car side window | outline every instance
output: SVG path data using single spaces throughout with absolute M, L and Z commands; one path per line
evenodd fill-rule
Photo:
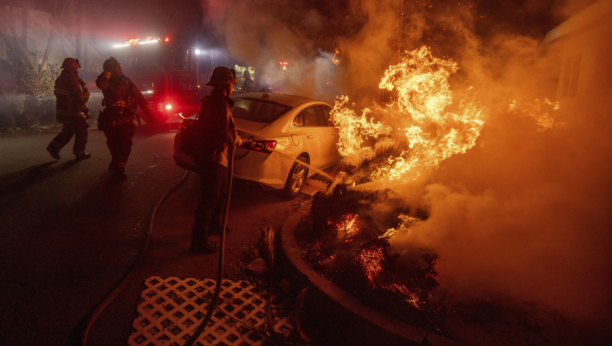
M 317 107 L 311 107 L 303 110 L 300 114 L 302 114 L 304 125 L 302 126 L 325 126 L 325 123 L 323 119 L 323 115 L 318 111 L 317 112 Z
M 332 108 L 326 105 L 319 105 L 321 106 L 317 106 L 317 107 L 322 114 L 322 116 L 324 120 L 324 126 L 334 126 L 333 122 L 331 118 L 330 112 Z
M 296 127 L 300 127 L 304 126 L 304 123 L 302 113 L 300 113 L 296 116 L 295 116 L 292 122 L 292 126 Z

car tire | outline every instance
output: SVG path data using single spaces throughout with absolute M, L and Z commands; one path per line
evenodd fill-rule
M 307 165 L 308 161 L 307 156 L 302 155 L 297 158 L 292 167 L 287 178 L 285 186 L 283 190 L 283 194 L 285 198 L 290 199 L 297 197 L 300 193 L 305 183 L 308 176 L 309 170 Z M 305 163 L 305 165 L 299 162 Z

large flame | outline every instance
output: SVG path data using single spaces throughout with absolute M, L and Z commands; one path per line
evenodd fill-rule
M 380 123 L 367 118 L 372 111 L 368 108 L 364 109 L 362 114 L 359 118 L 355 112 L 346 106 L 350 99 L 346 96 L 341 96 L 336 100 L 334 108 L 331 113 L 333 118 L 334 125 L 339 129 L 339 139 L 338 148 L 341 155 L 350 159 L 358 159 L 353 164 L 358 165 L 360 158 L 374 157 L 373 149 L 362 144 L 369 138 L 377 138 L 381 135 L 385 135 L 391 133 L 391 128 L 387 127 Z
M 404 54 L 399 64 L 390 67 L 385 73 L 378 87 L 394 92 L 395 100 L 389 104 L 372 106 L 363 110 L 360 117 L 356 116 L 355 112 L 347 107 L 348 97 L 344 96 L 337 99 L 332 114 L 334 123 L 339 129 L 340 140 L 338 144 L 340 152 L 348 162 L 354 165 L 376 157 L 376 149 L 364 144 L 370 138 L 388 137 L 405 149 L 401 154 L 389 157 L 386 165 L 377 168 L 372 174 L 372 178 L 376 180 L 385 178 L 390 180 L 410 178 L 414 179 L 426 170 L 437 167 L 441 161 L 455 154 L 464 153 L 474 146 L 484 124 L 484 111 L 469 94 L 471 87 L 466 92 L 466 96 L 458 102 L 453 103 L 453 97 L 448 80 L 449 76 L 458 71 L 458 65 L 454 62 L 433 57 L 426 46 Z

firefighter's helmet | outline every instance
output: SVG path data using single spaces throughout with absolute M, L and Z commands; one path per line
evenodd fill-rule
M 114 70 L 119 66 L 121 65 L 116 58 L 115 58 L 111 56 L 110 58 L 104 61 L 103 66 L 103 70 L 109 72 L 113 71 Z
M 205 85 L 211 85 L 213 86 L 217 84 L 237 84 L 237 80 L 235 76 L 229 68 L 220 66 L 214 69 L 211 75 L 210 81 Z
M 79 62 L 78 59 L 73 58 L 71 57 L 67 57 L 69 58 L 65 58 L 62 64 L 61 68 L 65 68 L 64 69 L 68 68 L 75 69 L 75 70 L 81 67 Z

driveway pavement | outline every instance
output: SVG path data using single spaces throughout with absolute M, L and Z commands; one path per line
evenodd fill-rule
M 161 197 L 184 176 L 185 171 L 175 166 L 171 158 L 174 129 L 154 129 L 145 125 L 137 130 L 133 150 L 127 169 L 128 181 L 123 183 L 112 179 L 106 168 L 110 160 L 103 133 L 91 130 L 87 149 L 94 155 L 89 161 L 73 162 L 70 147 L 61 150 L 62 160 L 55 162 L 44 149 L 57 132 L 0 138 L 0 237 L 0 345 L 78 345 L 85 321 L 95 308 L 116 286 L 139 257 L 149 229 L 149 217 Z M 196 174 L 189 173 L 179 187 L 170 194 L 158 210 L 147 251 L 125 287 L 96 320 L 89 334 L 88 345 L 125 345 L 131 332 L 131 325 L 136 316 L 136 307 L 145 279 L 152 276 L 216 278 L 217 255 L 193 255 L 188 253 L 191 225 L 198 196 L 198 183 Z M 232 231 L 227 237 L 226 263 L 228 269 L 239 260 L 239 248 L 256 242 L 260 226 L 269 225 L 278 230 L 289 213 L 300 205 L 300 200 L 287 201 L 278 194 L 262 191 L 259 187 L 242 182 L 235 184 L 228 223 Z

